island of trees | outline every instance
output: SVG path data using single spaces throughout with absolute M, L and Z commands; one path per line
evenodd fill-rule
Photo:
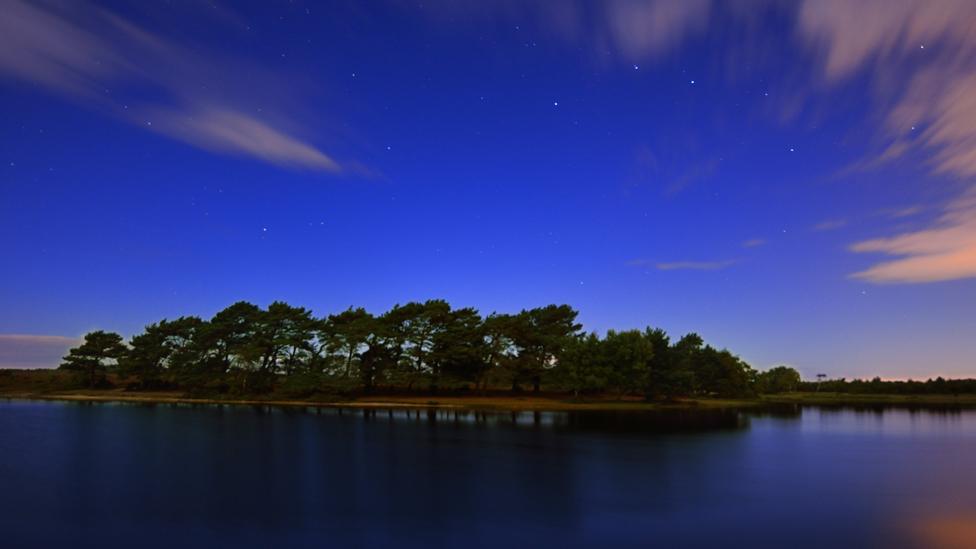
M 193 316 L 155 322 L 127 342 L 119 334 L 94 330 L 65 357 L 60 369 L 77 373 L 77 385 L 103 389 L 119 384 L 130 390 L 177 390 L 194 397 L 215 398 L 273 397 L 300 400 L 321 400 L 343 395 L 532 393 L 560 394 L 577 399 L 590 397 L 668 401 L 683 397 L 743 398 L 790 393 L 808 399 L 817 395 L 976 395 L 976 379 L 933 379 L 925 381 L 835 380 L 802 381 L 798 371 L 782 365 L 760 373 L 730 351 L 709 346 L 694 332 L 674 340 L 662 329 L 610 331 L 603 335 L 582 332 L 575 309 L 567 305 L 550 305 L 510 314 L 493 313 L 483 318 L 474 308 L 452 308 L 444 299 L 398 305 L 378 316 L 356 307 L 318 319 L 307 309 L 276 301 L 264 309 L 247 302 L 237 302 L 207 320 Z
M 378 316 L 356 307 L 318 319 L 307 309 L 276 301 L 264 309 L 247 302 L 234 303 L 208 320 L 193 316 L 154 322 L 127 342 L 117 333 L 93 331 L 63 359 L 62 369 L 76 371 L 88 387 L 108 386 L 107 372 L 131 389 L 178 389 L 194 395 L 247 396 L 273 394 L 299 399 L 325 394 L 485 392 L 558 392 L 577 397 L 595 395 L 666 400 L 681 396 L 739 397 L 796 390 L 801 382 L 798 371 L 783 366 L 759 373 L 730 351 L 713 348 L 692 332 L 674 341 L 661 329 L 609 331 L 602 337 L 582 332 L 575 309 L 567 305 L 551 305 L 509 314 L 493 313 L 483 318 L 474 308 L 452 308 L 444 299 L 398 305 Z

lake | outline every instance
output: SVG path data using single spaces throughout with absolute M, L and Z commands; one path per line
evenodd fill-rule
M 84 403 L 0 400 L 0 546 L 235 547 L 587 547 L 923 547 L 976 545 L 976 410 L 841 409 L 788 407 L 759 411 L 709 410 L 609 413 L 484 413 L 420 410 L 339 411 L 334 409 Z

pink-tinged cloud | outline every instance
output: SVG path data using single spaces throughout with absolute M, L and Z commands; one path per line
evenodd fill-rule
M 70 348 L 76 346 L 81 342 L 80 338 L 47 335 L 9 334 L 0 334 L 0 368 L 20 368 L 24 369 L 37 368 L 52 368 L 57 367 Z
M 681 270 L 693 270 L 708 271 L 724 269 L 733 265 L 735 261 L 729 260 L 723 261 L 686 261 L 666 262 L 656 263 L 655 268 L 662 271 Z
M 844 219 L 827 219 L 813 226 L 813 230 L 818 232 L 829 231 L 839 229 L 844 227 L 847 225 L 847 221 Z
M 893 260 L 882 262 L 852 276 L 877 283 L 913 283 L 932 282 L 976 277 L 976 199 L 969 197 L 960 201 L 941 217 L 935 227 L 886 238 L 873 239 L 853 244 L 852 251 L 863 253 L 880 253 L 900 257 Z
M 301 118 L 294 110 L 288 80 L 240 59 L 220 57 L 199 49 L 191 49 L 145 30 L 119 14 L 74 3 L 30 3 L 19 0 L 4 0 L 0 20 L 0 76 L 17 79 L 121 117 L 134 124 L 211 151 L 249 156 L 276 165 L 334 172 L 341 170 L 337 161 L 300 136 Z M 138 90 L 131 100 L 125 100 L 128 90 Z M 136 98 L 151 96 L 157 98 L 147 102 Z M 262 109 L 251 108 L 256 103 L 263 105 Z
M 848 76 L 870 63 L 889 63 L 909 53 L 915 53 L 927 44 L 931 47 L 946 41 L 952 43 L 959 55 L 971 52 L 976 43 L 972 28 L 973 20 L 976 15 L 976 3 L 968 0 L 806 0 L 800 8 L 800 32 L 805 38 L 824 51 L 825 57 L 824 69 L 828 78 L 836 79 Z
M 660 54 L 678 44 L 689 35 L 703 30 L 707 24 L 711 6 L 710 0 L 666 0 L 648 1 L 618 0 L 601 3 L 606 13 L 607 28 L 608 34 L 619 52 L 629 57 L 636 58 Z
M 914 150 L 923 154 L 932 172 L 958 178 L 971 186 L 976 172 L 976 3 L 969 0 L 864 0 L 853 2 L 842 0 L 806 0 L 800 8 L 799 33 L 812 49 L 823 54 L 825 79 L 832 83 L 865 72 L 877 80 L 875 99 L 883 125 L 879 130 L 887 144 L 880 154 L 862 164 L 869 168 L 898 160 Z M 920 283 L 976 277 L 976 208 L 973 204 L 972 189 L 962 198 L 952 202 L 932 226 L 913 232 L 864 241 L 851 246 L 854 252 L 875 252 L 899 257 L 873 266 L 852 276 L 878 283 Z

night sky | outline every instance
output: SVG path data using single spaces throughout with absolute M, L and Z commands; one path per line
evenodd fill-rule
M 468 0 L 409 2 L 31 2 L 0 0 L 0 367 L 56 366 L 65 349 L 87 330 L 106 328 L 131 337 L 150 321 L 190 314 L 207 317 L 238 299 L 265 305 L 278 298 L 325 315 L 356 304 L 378 313 L 397 303 L 439 297 L 489 314 L 553 303 L 571 303 L 587 330 L 660 326 L 676 336 L 694 330 L 715 346 L 729 348 L 759 369 L 787 363 L 812 376 L 893 377 L 976 376 L 976 1 L 762 2 L 659 1 L 545 2 Z

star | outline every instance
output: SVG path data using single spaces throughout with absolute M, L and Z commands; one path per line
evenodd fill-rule
M 640 67 L 636 64 L 634 64 L 633 67 L 634 70 L 638 70 L 639 68 Z
M 695 84 L 695 80 L 690 80 L 690 84 Z
M 558 101 L 554 101 L 553 104 L 553 106 L 557 106 L 559 105 Z

